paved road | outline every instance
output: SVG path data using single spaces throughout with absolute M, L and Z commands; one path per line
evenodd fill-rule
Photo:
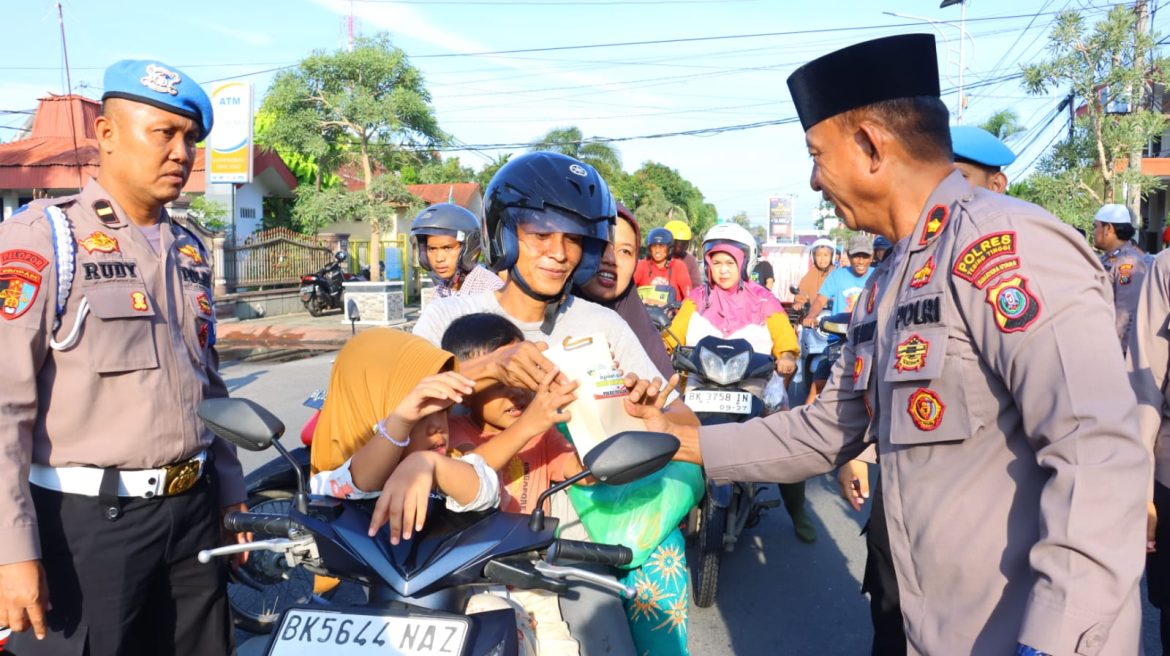
M 735 551 L 724 559 L 717 605 L 707 609 L 691 608 L 690 645 L 693 654 L 783 654 L 790 656 L 833 654 L 867 654 L 871 636 L 867 603 L 859 590 L 865 555 L 863 539 L 858 535 L 865 514 L 855 513 L 837 498 L 832 478 L 825 476 L 808 481 L 808 500 L 821 538 L 813 545 L 801 544 L 793 535 L 791 522 L 782 507 L 772 510 L 755 529 L 749 530 Z M 291 448 L 299 445 L 299 430 L 312 412 L 300 403 L 315 388 L 327 387 L 331 354 L 287 362 L 228 362 L 222 372 L 233 395 L 258 401 L 286 422 L 288 433 L 281 443 Z M 1156 627 L 1147 611 L 1146 656 L 1158 655 Z M 246 471 L 272 457 L 270 453 L 241 453 Z M 256 642 L 241 647 L 241 656 L 256 652 Z

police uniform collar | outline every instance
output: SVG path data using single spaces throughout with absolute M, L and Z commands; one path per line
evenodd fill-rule
M 942 180 L 929 197 L 914 229 L 909 238 L 908 251 L 913 252 L 920 251 L 933 243 L 952 221 L 957 202 L 961 199 L 968 200 L 972 195 L 972 188 L 959 171 L 955 170 Z

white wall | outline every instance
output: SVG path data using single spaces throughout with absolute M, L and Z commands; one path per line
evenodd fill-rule
M 256 182 L 241 186 L 235 193 L 235 212 L 234 223 L 236 243 L 240 243 L 252 233 L 261 229 L 263 222 L 263 212 L 262 193 Z M 228 208 L 232 208 L 232 184 L 212 184 L 207 186 L 206 196 L 209 200 L 213 200 Z M 254 218 L 243 218 L 241 210 L 247 208 L 254 214 Z M 230 217 L 226 220 L 230 226 L 234 224 Z

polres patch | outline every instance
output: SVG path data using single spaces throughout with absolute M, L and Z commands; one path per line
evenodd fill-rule
M 918 244 L 924 247 L 940 233 L 946 224 L 949 214 L 949 209 L 943 205 L 935 205 L 928 213 Z
M 13 320 L 25 314 L 32 306 L 39 292 L 42 280 L 42 276 L 38 273 L 16 266 L 5 266 L 0 268 L 0 317 L 6 320 Z
M 909 397 L 908 408 L 908 413 L 915 426 L 922 431 L 932 431 L 938 428 L 942 421 L 945 410 L 945 405 L 934 391 L 926 388 L 919 388 Z
M 1017 246 L 1017 234 L 1013 231 L 1004 231 L 985 235 L 976 240 L 963 249 L 957 257 L 952 269 L 954 275 L 975 284 L 985 269 L 997 258 L 1016 254 Z
M 1003 281 L 987 290 L 987 302 L 992 306 L 997 326 L 1001 332 L 1007 333 L 1024 331 L 1039 317 L 1041 308 L 1039 301 L 1029 289 L 1027 279 L 1019 275 L 1014 275 L 1008 279 Z

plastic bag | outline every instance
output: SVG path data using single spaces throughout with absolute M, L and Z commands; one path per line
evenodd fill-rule
M 693 463 L 671 462 L 659 472 L 625 485 L 615 486 L 600 484 L 589 486 L 575 485 L 568 490 L 569 498 L 591 540 L 596 543 L 625 545 L 633 551 L 633 559 L 627 569 L 639 568 L 657 547 L 699 501 L 704 494 L 705 486 L 701 468 Z

